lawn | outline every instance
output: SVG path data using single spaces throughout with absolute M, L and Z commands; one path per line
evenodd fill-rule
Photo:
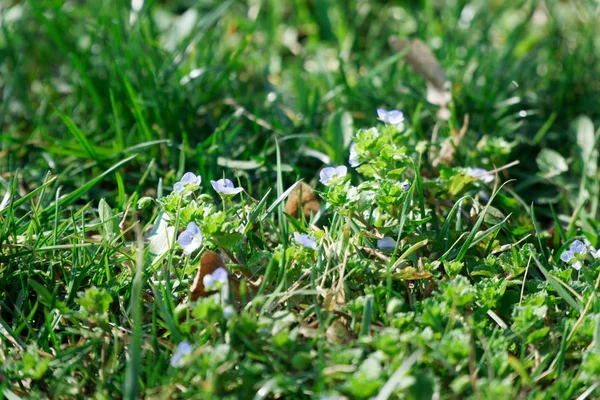
M 599 221 L 600 59 L 600 6 L 596 1 L 552 0 L 473 1 L 295 0 L 3 0 L 0 9 L 0 399 L 90 398 L 291 399 L 600 399 L 600 225 Z

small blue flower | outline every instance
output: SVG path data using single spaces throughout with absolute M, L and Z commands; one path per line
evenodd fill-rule
M 376 110 L 380 120 L 386 123 L 393 125 L 397 127 L 402 126 L 404 121 L 404 116 L 402 112 L 398 110 L 394 110 L 388 111 L 384 109 L 380 108 Z
M 227 319 L 228 319 L 234 314 L 234 310 L 232 306 L 228 305 L 223 310 L 223 316 Z
M 306 234 L 299 234 L 298 232 L 294 232 L 294 239 L 296 242 L 304 247 L 314 250 L 317 250 L 317 245 L 316 241 Z
M 469 176 L 480 180 L 487 184 L 491 183 L 495 180 L 495 176 L 491 174 L 488 174 L 488 171 L 482 168 L 467 168 L 466 171 L 467 175 Z
M 178 241 L 179 245 L 183 248 L 184 254 L 189 254 L 201 247 L 203 237 L 196 223 L 192 221 L 188 224 L 186 228 L 178 237 Z
M 211 184 L 215 191 L 221 194 L 226 195 L 235 195 L 243 191 L 243 188 L 239 187 L 235 187 L 232 181 L 228 179 L 221 179 L 217 181 L 211 180 Z
M 341 179 L 347 175 L 347 167 L 342 165 L 337 167 L 329 167 L 323 168 L 320 172 L 320 182 L 326 186 L 334 186 L 340 183 Z
M 377 240 L 377 247 L 382 250 L 387 251 L 395 249 L 396 245 L 396 240 L 390 237 L 384 237 L 381 239 Z
M 411 187 L 410 183 L 406 182 L 405 182 L 401 185 L 401 189 L 403 192 L 407 192 L 410 188 Z
M 561 254 L 560 259 L 564 262 L 568 263 L 569 262 L 574 258 L 574 252 L 570 250 L 566 250 Z
M 585 253 L 587 249 L 585 244 L 579 240 L 575 240 L 570 246 L 569 250 L 570 250 L 575 253 Z
M 188 341 L 183 341 L 178 344 L 175 352 L 172 357 L 170 363 L 174 367 L 178 367 L 182 365 L 184 357 L 188 356 L 192 353 L 193 349 L 192 345 Z
M 199 186 L 202 180 L 200 175 L 196 175 L 192 172 L 188 172 L 183 175 L 180 181 L 174 184 L 173 189 L 173 193 L 182 193 L 187 186 Z
M 563 262 L 568 263 L 577 271 L 581 269 L 583 265 L 581 261 L 576 259 L 576 254 L 580 254 L 584 255 L 587 251 L 587 247 L 584 243 L 579 240 L 575 240 L 570 246 L 568 250 L 566 250 L 561 254 L 560 258 Z M 571 261 L 575 260 L 575 262 Z
M 352 142 L 350 145 L 349 150 L 349 159 L 348 161 L 351 167 L 357 167 L 361 164 L 358 160 L 358 155 L 355 148 L 356 144 L 357 143 Z
M 214 287 L 217 282 L 222 286 L 227 285 L 228 281 L 228 271 L 222 267 L 221 267 L 217 269 L 211 274 L 208 274 L 203 277 L 203 286 L 207 289 Z

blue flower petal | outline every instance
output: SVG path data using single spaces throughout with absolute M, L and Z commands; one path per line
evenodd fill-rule
M 176 367 L 180 366 L 182 361 L 184 357 L 192 353 L 193 349 L 192 345 L 188 341 L 183 341 L 178 344 L 175 352 L 172 357 L 170 362 L 171 366 Z
M 574 252 L 570 250 L 566 250 L 561 254 L 560 259 L 564 262 L 569 262 L 574 256 Z
M 575 253 L 581 253 L 585 251 L 586 249 L 586 245 L 582 242 L 579 240 L 575 240 L 570 246 L 569 250 L 570 250 Z
M 184 174 L 180 181 L 181 183 L 185 184 L 189 184 L 196 183 L 197 178 L 195 174 L 191 172 L 188 172 Z
M 316 241 L 306 234 L 299 234 L 298 232 L 294 232 L 294 239 L 296 242 L 304 247 L 314 250 L 317 250 L 317 245 Z
M 187 225 L 186 230 L 188 232 L 192 235 L 194 236 L 200 234 L 200 230 L 196 223 L 192 221 Z

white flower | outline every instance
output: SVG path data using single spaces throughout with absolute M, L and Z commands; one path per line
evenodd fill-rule
M 388 111 L 384 109 L 380 108 L 376 110 L 379 118 L 383 122 L 390 124 L 398 128 L 403 127 L 404 117 L 402 112 L 398 110 L 394 110 Z
M 406 182 L 405 182 L 401 185 L 401 189 L 403 192 L 407 192 L 410 188 L 411 187 L 410 183 Z
M 198 227 L 195 222 L 190 222 L 184 231 L 180 233 L 178 237 L 178 241 L 179 245 L 183 248 L 184 254 L 189 254 L 201 247 L 203 237 Z
M 203 284 L 206 289 L 213 287 L 217 282 L 222 286 L 227 285 L 228 281 L 228 274 L 227 270 L 222 267 L 220 267 L 211 274 L 205 275 L 203 279 Z
M 211 180 L 211 184 L 215 191 L 221 194 L 228 195 L 235 195 L 243 191 L 243 188 L 239 187 L 235 187 L 232 181 L 228 179 L 221 179 L 217 181 Z
M 482 168 L 467 168 L 466 171 L 467 175 L 480 180 L 487 184 L 491 183 L 495 180 L 495 176 L 492 174 L 488 174 L 488 171 Z
M 396 245 L 396 240 L 390 237 L 384 237 L 381 239 L 377 240 L 377 247 L 382 250 L 391 250 L 395 249 Z
M 329 167 L 323 168 L 320 172 L 320 182 L 327 186 L 334 186 L 341 182 L 339 181 L 347 175 L 347 167 L 342 165 L 337 167 Z
M 192 345 L 188 341 L 183 341 L 178 344 L 175 352 L 172 357 L 170 362 L 171 366 L 176 367 L 181 366 L 183 362 L 183 358 L 191 354 L 193 349 Z
M 353 141 L 350 145 L 349 150 L 349 159 L 348 161 L 351 167 L 357 167 L 361 164 L 358 160 L 358 155 L 355 148 L 356 145 Z
M 298 232 L 294 232 L 294 239 L 296 242 L 304 247 L 314 250 L 317 250 L 317 245 L 316 241 L 306 234 L 299 234 Z
M 183 175 L 180 181 L 174 184 L 173 189 L 173 193 L 182 193 L 187 186 L 199 186 L 202 180 L 200 175 L 196 175 L 192 172 L 188 172 Z

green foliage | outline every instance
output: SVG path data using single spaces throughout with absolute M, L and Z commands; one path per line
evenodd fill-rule
M 0 6 L 0 200 L 0 393 L 7 398 L 196 398 L 359 398 L 594 398 L 600 396 L 599 223 L 600 176 L 598 172 L 600 47 L 594 2 L 550 1 L 387 2 L 383 1 L 175 1 L 117 2 L 4 1 Z M 441 119 L 438 107 L 428 101 L 427 71 L 414 71 L 405 55 L 388 44 L 390 35 L 421 39 L 437 56 L 450 84 L 449 119 Z M 195 301 L 189 299 L 194 286 L 210 281 L 197 276 L 201 256 L 207 249 L 221 254 L 230 276 Z M 320 212 L 291 214 L 285 202 L 300 179 L 313 187 Z M 186 256 L 177 238 L 192 221 L 202 233 L 201 245 Z M 351 144 L 358 165 L 322 185 L 319 174 L 323 167 L 348 165 Z M 227 177 L 245 189 L 240 195 L 219 196 L 209 181 Z M 394 126 L 377 119 L 377 107 L 404 111 L 404 123 Z M 187 170 L 202 176 L 202 182 L 187 183 L 178 194 L 172 189 Z M 307 235 L 317 246 L 294 238 L 294 233 Z M 182 349 L 186 350 L 177 364 L 171 358 Z M 585 248 L 568 257 L 574 244 Z

